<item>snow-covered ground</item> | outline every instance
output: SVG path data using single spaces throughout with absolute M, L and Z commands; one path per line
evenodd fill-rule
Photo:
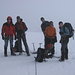
M 4 44 L 2 40 L 1 39 L 0 37 L 0 75 L 35 75 L 35 65 L 34 56 L 37 56 L 32 54 L 30 55 L 32 56 L 28 57 L 27 58 L 26 54 L 14 56 L 10 56 L 10 50 L 8 50 L 8 57 L 4 57 L 3 54 L 3 46 Z M 75 50 L 75 44 L 74 46 L 75 42 L 75 39 L 74 41 L 71 37 L 69 44 L 69 60 L 64 61 L 66 62 L 61 62 L 57 61 L 60 59 L 58 58 L 47 59 L 47 60 L 46 62 L 38 63 L 37 64 L 37 75 L 75 75 L 75 52 L 74 48 Z M 32 32 L 28 33 L 27 31 L 27 40 L 29 47 L 31 53 L 33 50 L 32 42 L 33 43 L 35 43 L 36 51 L 39 46 L 39 43 L 43 42 L 41 43 L 43 43 L 44 40 L 43 35 L 41 32 Z M 59 40 L 60 36 L 58 34 L 58 41 L 55 45 L 56 53 L 55 51 L 55 56 L 60 56 L 60 45 Z M 44 44 L 42 44 L 42 47 L 43 47 Z

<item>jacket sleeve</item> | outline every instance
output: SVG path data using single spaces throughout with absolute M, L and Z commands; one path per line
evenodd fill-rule
M 25 23 L 23 22 L 24 31 L 27 31 L 28 29 Z
M 66 36 L 70 34 L 69 30 L 66 26 L 64 31 L 63 29 L 63 35 L 61 36 Z
M 16 34 L 16 29 L 14 25 L 13 27 L 13 31 L 14 37 Z
M 69 35 L 69 33 L 70 33 L 68 28 L 66 26 L 65 28 L 65 34 L 63 35 Z
M 3 24 L 2 28 L 1 35 L 4 35 L 5 29 L 5 25 Z
M 17 32 L 18 31 L 17 28 L 17 23 L 15 23 L 15 31 Z
M 56 30 L 54 26 L 54 33 L 55 31 L 54 35 L 56 36 Z

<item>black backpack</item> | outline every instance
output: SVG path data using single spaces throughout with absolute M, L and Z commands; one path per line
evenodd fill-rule
M 20 52 L 19 47 L 18 41 L 17 39 L 13 48 L 13 51 L 16 52 Z M 20 51 L 25 52 L 23 49 Z
M 69 33 L 68 37 L 70 38 L 73 37 L 74 33 L 74 30 L 71 24 L 70 23 L 66 23 L 63 25 L 69 29 Z
M 41 48 L 38 48 L 37 53 L 37 58 L 36 56 L 35 61 L 39 62 L 43 62 L 43 61 L 45 57 L 44 52 L 45 54 L 45 49 Z

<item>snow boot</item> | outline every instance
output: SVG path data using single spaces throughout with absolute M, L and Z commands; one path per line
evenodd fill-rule
M 60 58 L 59 61 L 62 62 L 65 60 Z
M 27 52 L 27 56 L 30 56 L 29 52 L 28 54 Z
M 66 53 L 65 58 L 67 61 L 68 59 L 68 55 Z
M 12 56 L 16 56 L 16 54 L 14 53 L 12 49 L 11 50 L 11 54 Z
M 30 56 L 29 50 L 25 52 L 27 53 L 27 56 Z
M 65 55 L 65 59 L 68 60 L 68 49 L 66 49 Z

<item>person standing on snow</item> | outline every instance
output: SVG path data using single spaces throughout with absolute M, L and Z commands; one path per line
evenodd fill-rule
M 52 22 L 45 21 L 45 20 L 42 16 L 41 21 L 42 21 L 41 28 L 44 34 L 45 40 L 45 45 L 46 53 L 52 53 L 49 55 L 47 54 L 46 58 L 52 58 L 54 55 L 54 43 L 58 40 L 55 40 L 56 34 L 56 30 L 54 26 L 53 27 L 53 22 L 51 21 Z
M 61 38 L 60 42 L 61 44 L 61 57 L 59 61 L 64 61 L 66 59 L 67 61 L 68 57 L 68 49 L 69 37 L 68 38 L 69 33 L 70 33 L 68 28 L 64 26 L 66 25 L 62 23 L 64 22 L 59 21 L 61 22 L 59 22 L 59 27 L 60 31 L 59 31 Z
M 5 42 L 4 47 L 4 56 L 7 57 L 7 53 L 8 41 L 10 41 L 10 45 L 11 55 L 16 55 L 13 51 L 13 36 L 14 38 L 16 34 L 15 29 L 15 27 L 12 21 L 12 17 L 10 16 L 7 17 L 7 22 L 3 24 L 2 29 L 2 33 L 1 31 L 2 37 L 2 38 L 4 41 Z
M 54 44 L 57 42 L 57 38 L 56 34 L 53 36 L 55 37 L 49 37 L 50 41 L 49 42 L 53 44 L 53 48 L 51 49 L 51 53 L 50 57 L 53 57 L 55 53 L 55 48 Z M 55 33 L 56 33 L 56 30 L 54 26 L 53 21 L 50 21 L 50 26 L 51 26 L 55 29 Z M 51 32 L 52 32 L 52 31 L 51 30 Z
M 46 20 L 42 17 L 41 16 L 42 25 L 41 23 L 41 28 L 44 35 L 45 41 L 44 39 L 45 45 L 45 49 L 47 45 L 47 39 L 45 35 L 45 31 L 46 27 L 47 27 L 51 24 L 47 21 L 44 21 Z
M 19 15 L 18 17 L 17 15 L 17 21 L 15 25 L 16 29 L 17 36 L 19 48 L 20 54 L 22 54 L 22 45 L 21 40 L 22 40 L 25 47 L 25 49 L 28 57 L 29 55 L 30 57 L 28 45 L 27 44 L 26 37 L 25 33 L 28 29 L 26 25 L 22 20 Z

